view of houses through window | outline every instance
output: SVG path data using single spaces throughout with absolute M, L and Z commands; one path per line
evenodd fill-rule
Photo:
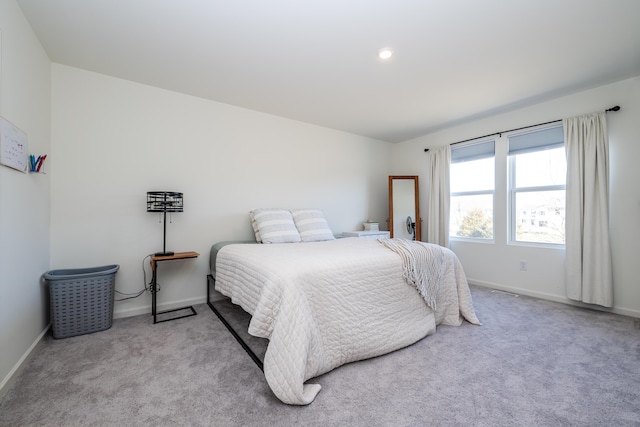
M 510 161 L 511 176 L 512 180 L 510 187 L 511 203 L 513 222 L 512 220 L 511 241 L 526 242 L 564 244 L 565 240 L 565 195 L 566 163 L 564 147 L 560 147 L 511 156 Z

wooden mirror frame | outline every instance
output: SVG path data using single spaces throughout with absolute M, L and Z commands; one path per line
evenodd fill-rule
M 415 223 L 415 229 L 416 241 L 421 241 L 421 222 L 419 206 L 419 176 L 389 176 L 389 224 L 390 237 L 394 238 L 394 229 L 393 188 L 393 184 L 394 180 L 412 180 L 414 183 L 414 199 L 415 213 L 414 217 Z

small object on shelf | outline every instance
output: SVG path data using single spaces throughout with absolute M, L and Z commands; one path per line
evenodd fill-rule
M 379 231 L 379 224 L 378 222 L 374 222 L 370 220 L 366 221 L 368 222 L 363 223 L 364 229 L 364 231 Z
M 29 171 L 33 173 L 40 173 L 42 168 L 43 164 L 47 157 L 46 153 L 45 155 L 39 156 L 36 159 L 36 155 L 30 155 L 29 158 Z M 42 170 L 42 173 L 44 173 L 44 170 Z

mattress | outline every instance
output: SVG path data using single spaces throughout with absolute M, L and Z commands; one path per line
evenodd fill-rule
M 256 241 L 221 241 L 223 242 L 218 242 L 212 245 L 210 252 L 209 267 L 210 265 L 210 272 L 213 277 L 216 278 L 216 261 L 218 253 L 222 248 L 228 245 L 233 244 L 256 244 Z

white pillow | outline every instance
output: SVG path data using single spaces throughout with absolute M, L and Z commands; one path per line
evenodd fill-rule
M 255 209 L 250 212 L 250 215 L 256 236 L 256 240 L 262 243 L 297 243 L 301 241 L 301 237 L 294 223 L 292 215 L 288 210 L 280 209 Z
M 262 242 L 258 227 L 254 217 L 254 212 L 253 210 L 249 212 L 249 215 L 252 227 L 253 228 L 257 244 L 258 243 L 262 243 Z
M 319 241 L 334 240 L 335 238 L 326 220 L 322 211 L 315 209 L 297 209 L 295 210 L 291 210 L 295 224 L 303 242 L 312 242 Z

